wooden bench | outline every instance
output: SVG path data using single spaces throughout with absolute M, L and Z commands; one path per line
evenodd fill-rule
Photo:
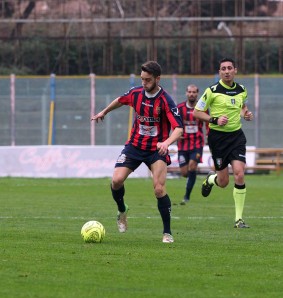
M 247 169 L 252 169 L 258 171 L 276 171 L 277 175 L 279 175 L 281 171 L 282 169 L 283 171 L 283 148 L 258 148 L 253 150 L 256 154 L 255 165 L 252 167 L 247 167 Z

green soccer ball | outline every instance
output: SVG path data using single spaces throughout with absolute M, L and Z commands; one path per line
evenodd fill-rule
M 82 227 L 81 232 L 82 237 L 85 243 L 101 243 L 105 236 L 105 229 L 103 225 L 100 222 L 96 221 L 92 220 L 94 221 L 89 221 L 85 223 Z

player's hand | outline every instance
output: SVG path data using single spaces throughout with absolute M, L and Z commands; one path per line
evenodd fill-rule
M 157 150 L 160 155 L 165 156 L 168 152 L 168 145 L 164 142 L 158 142 L 157 145 Z
M 249 121 L 253 120 L 253 113 L 250 111 L 246 111 L 244 115 L 244 119 L 247 121 Z
M 221 126 L 225 126 L 228 122 L 229 119 L 228 118 L 225 114 L 224 116 L 220 116 L 218 120 L 218 125 Z
M 101 121 L 103 121 L 105 116 L 104 112 L 101 112 L 97 114 L 92 116 L 91 119 L 91 121 L 96 121 L 97 124 L 100 118 Z

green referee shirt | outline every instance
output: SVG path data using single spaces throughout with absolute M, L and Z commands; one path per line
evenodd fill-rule
M 208 124 L 211 129 L 226 132 L 232 132 L 240 129 L 242 125 L 241 122 L 241 117 L 240 113 L 243 106 L 247 101 L 247 91 L 244 86 L 234 82 L 232 87 L 225 85 L 221 79 L 218 83 L 207 88 L 204 93 L 198 101 L 195 107 L 196 110 L 202 111 L 206 111 L 209 109 L 210 116 L 213 117 L 228 116 L 228 123 L 223 126 L 216 125 L 212 123 Z

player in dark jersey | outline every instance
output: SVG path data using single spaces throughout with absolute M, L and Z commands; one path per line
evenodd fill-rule
M 128 205 L 124 203 L 124 192 L 125 194 L 124 182 L 130 174 L 144 162 L 152 173 L 154 192 L 157 199 L 157 204 L 163 223 L 163 236 L 162 241 L 165 243 L 170 243 L 174 241 L 171 231 L 171 201 L 166 191 L 165 185 L 167 172 L 167 165 L 170 164 L 170 158 L 168 152 L 168 147 L 177 140 L 183 134 L 183 128 L 182 119 L 174 102 L 171 97 L 159 84 L 161 76 L 161 66 L 155 61 L 148 61 L 141 66 L 141 78 L 142 86 L 133 88 L 123 95 L 116 98 L 104 109 L 96 115 L 92 116 L 90 120 L 102 121 L 109 112 L 124 105 L 132 106 L 135 111 L 135 118 L 130 137 L 116 162 L 111 184 L 111 189 L 113 198 L 117 204 L 118 210 L 117 224 L 119 232 L 126 232 L 127 228 L 127 219 Z
M 234 183 L 233 196 L 235 203 L 235 228 L 249 228 L 242 218 L 246 193 L 246 188 L 244 176 L 245 172 L 246 155 L 246 138 L 241 128 L 241 116 L 245 121 L 250 121 L 254 118 L 252 112 L 248 111 L 247 102 L 247 89 L 243 86 L 233 81 L 237 71 L 234 60 L 227 58 L 223 58 L 219 64 L 219 71 L 220 81 L 206 89 L 204 93 L 199 100 L 194 111 L 194 116 L 200 120 L 209 122 L 210 130 L 208 137 L 208 143 L 211 151 L 216 173 L 210 172 L 202 185 L 202 196 L 207 197 L 210 193 L 213 185 L 223 188 L 229 184 L 229 172 L 228 165 L 231 164 L 234 177 Z M 210 112 L 210 117 L 205 112 L 208 108 Z
M 199 91 L 198 87 L 192 84 L 187 86 L 186 90 L 186 94 L 187 100 L 178 104 L 178 108 L 181 116 L 183 120 L 184 130 L 182 137 L 177 141 L 178 151 L 178 160 L 180 168 L 181 175 L 187 179 L 186 187 L 186 191 L 183 199 L 180 204 L 185 205 L 190 199 L 190 195 L 195 183 L 198 163 L 202 162 L 203 148 L 205 143 L 204 138 L 203 124 L 205 123 L 206 127 L 206 135 L 208 132 L 208 124 L 195 118 L 194 118 L 193 114 L 194 108 L 197 102 Z

